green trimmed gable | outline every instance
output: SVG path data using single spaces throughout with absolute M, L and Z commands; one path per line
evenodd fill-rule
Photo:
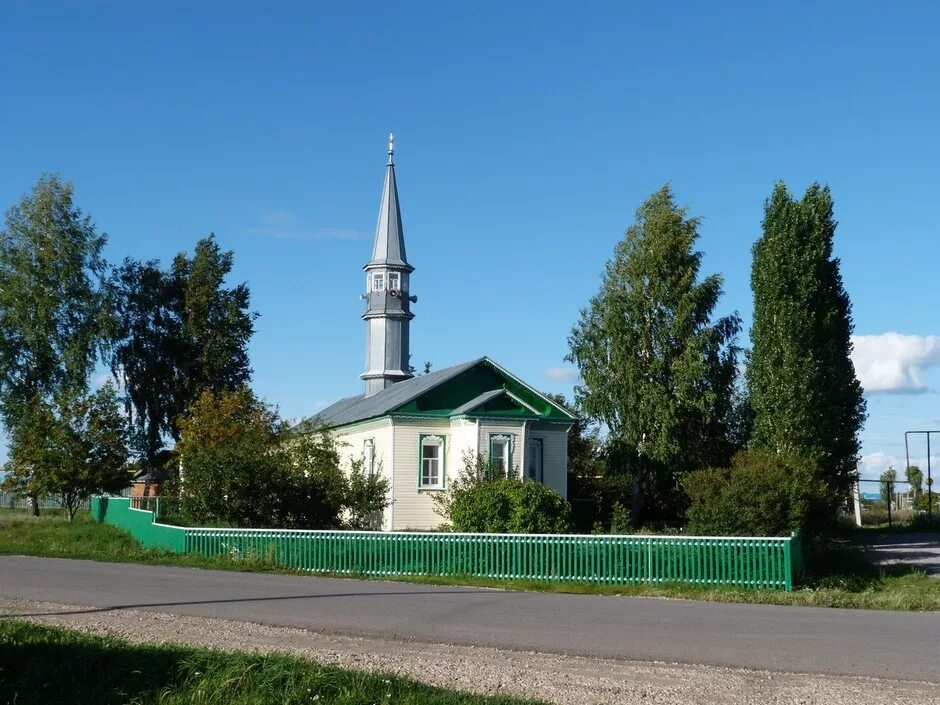
M 391 412 L 390 416 L 423 416 L 437 418 L 463 417 L 474 418 L 516 418 L 523 420 L 570 422 L 572 417 L 543 396 L 504 372 L 487 359 L 479 364 L 438 385 Z M 477 406 L 471 402 L 479 398 L 480 402 Z

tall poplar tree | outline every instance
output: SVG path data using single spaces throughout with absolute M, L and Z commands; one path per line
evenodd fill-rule
M 174 291 L 173 303 L 182 328 L 183 344 L 181 348 L 184 356 L 179 365 L 181 396 L 175 414 L 181 414 L 206 390 L 215 393 L 238 390 L 248 384 L 252 374 L 247 347 L 254 330 L 255 313 L 250 311 L 250 292 L 246 282 L 227 288 L 225 282 L 234 264 L 234 252 L 222 250 L 211 234 L 197 243 L 192 258 L 183 253 L 176 256 L 169 274 Z
M 764 207 L 763 234 L 753 248 L 752 286 L 754 297 L 754 319 L 751 334 L 752 347 L 747 372 L 750 404 L 753 410 L 752 447 L 795 456 L 814 462 L 830 490 L 832 509 L 847 496 L 856 472 L 860 446 L 858 436 L 866 417 L 866 402 L 851 359 L 853 326 L 850 300 L 842 282 L 839 260 L 832 254 L 836 226 L 830 189 L 813 183 L 800 201 L 793 198 L 783 183 L 778 183 Z
M 582 410 L 606 425 L 620 457 L 627 457 L 633 477 L 633 517 L 672 519 L 678 515 L 678 481 L 685 472 L 727 462 L 732 450 L 730 442 L 737 354 L 736 337 L 741 325 L 737 314 L 711 320 L 722 291 L 722 277 L 714 274 L 699 280 L 702 254 L 694 249 L 700 221 L 675 204 L 670 187 L 665 186 L 645 200 L 605 268 L 599 291 L 591 300 L 569 337 L 569 359 L 579 367 L 583 382 L 575 388 L 576 401 Z

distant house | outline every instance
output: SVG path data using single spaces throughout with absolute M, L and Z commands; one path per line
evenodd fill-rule
M 390 482 L 390 504 L 380 522 L 384 530 L 432 529 L 443 522 L 434 511 L 431 494 L 443 491 L 462 469 L 467 451 L 508 469 L 522 479 L 544 483 L 566 497 L 567 493 L 567 432 L 576 419 L 571 413 L 487 357 L 483 357 L 415 377 L 409 367 L 409 325 L 414 316 L 410 306 L 418 300 L 411 294 L 410 277 L 415 269 L 407 262 L 393 158 L 394 148 L 390 137 L 387 167 L 372 257 L 365 267 L 366 370 L 361 376 L 365 391 L 332 404 L 298 426 L 297 432 L 305 432 L 319 425 L 327 425 L 341 442 L 348 459 L 362 458 L 368 472 L 383 474 Z

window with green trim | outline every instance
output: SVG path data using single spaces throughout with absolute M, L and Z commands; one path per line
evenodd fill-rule
M 512 467 L 512 435 L 508 434 L 490 434 L 489 439 L 489 450 L 490 462 L 493 467 L 508 475 Z
M 444 462 L 446 438 L 442 435 L 421 434 L 419 438 L 419 468 L 418 487 L 425 489 L 444 489 L 445 472 Z

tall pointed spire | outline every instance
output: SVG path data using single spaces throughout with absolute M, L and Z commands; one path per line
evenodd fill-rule
M 411 378 L 409 344 L 409 322 L 414 317 L 409 306 L 417 301 L 417 297 L 410 295 L 410 275 L 415 269 L 407 262 L 394 166 L 394 137 L 390 133 L 386 176 L 382 194 L 372 259 L 365 265 L 367 290 L 364 296 L 367 303 L 363 318 L 366 324 L 366 368 L 361 377 L 365 383 L 365 396 L 372 395 L 398 382 Z
M 403 267 L 414 271 L 407 261 L 394 165 L 394 135 L 389 133 L 387 168 L 378 217 L 372 258 L 368 265 L 385 265 Z

